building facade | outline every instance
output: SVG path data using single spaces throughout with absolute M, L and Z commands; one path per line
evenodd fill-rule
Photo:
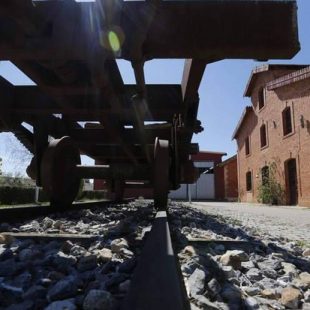
M 204 151 L 200 151 L 199 153 L 191 156 L 195 166 L 200 170 L 200 176 L 196 183 L 192 184 L 182 184 L 178 190 L 169 192 L 169 198 L 173 199 L 184 200 L 224 200 L 224 175 L 223 168 L 218 165 L 222 162 L 222 157 L 227 154 L 222 152 Z
M 219 166 L 223 169 L 224 187 L 224 200 L 227 201 L 237 201 L 238 199 L 238 178 L 237 159 L 237 155 L 235 155 L 220 163 Z
M 253 70 L 246 88 L 245 95 L 251 98 L 252 105 L 245 109 L 233 135 L 237 142 L 237 147 L 239 199 L 244 202 L 255 202 L 259 201 L 262 186 L 268 186 L 274 179 L 280 188 L 278 197 L 274 199 L 273 203 L 281 203 L 292 205 L 310 206 L 310 82 L 310 66 L 284 65 L 264 65 Z

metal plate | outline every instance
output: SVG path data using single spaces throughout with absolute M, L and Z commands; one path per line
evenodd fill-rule
M 154 184 L 154 204 L 156 209 L 161 210 L 165 210 L 167 207 L 167 203 L 169 188 L 169 146 L 169 140 L 162 140 L 156 137 L 154 148 L 154 178 L 153 182 Z

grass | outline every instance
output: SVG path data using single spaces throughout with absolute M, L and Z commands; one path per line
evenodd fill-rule
M 305 248 L 310 247 L 310 242 L 308 241 L 302 240 L 298 240 L 294 242 L 296 243 L 296 245 L 302 248 Z

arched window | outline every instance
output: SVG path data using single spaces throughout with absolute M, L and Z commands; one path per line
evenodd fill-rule
M 266 126 L 264 123 L 260 128 L 260 138 L 261 148 L 265 147 L 267 144 L 267 133 Z
M 246 190 L 248 191 L 252 191 L 252 175 L 251 171 L 248 171 L 246 174 Z
M 259 89 L 258 94 L 258 101 L 259 109 L 262 109 L 265 105 L 265 87 L 264 89 L 263 87 Z
M 283 130 L 283 134 L 284 136 L 292 132 L 292 124 L 291 111 L 291 107 L 286 107 L 282 112 L 282 116 Z

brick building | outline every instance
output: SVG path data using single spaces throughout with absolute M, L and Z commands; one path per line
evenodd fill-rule
M 223 170 L 223 177 L 224 193 L 223 191 L 224 200 L 229 201 L 237 201 L 238 199 L 238 178 L 237 159 L 237 155 L 235 155 L 220 163 L 219 165 Z
M 200 151 L 199 153 L 191 156 L 195 166 L 199 169 L 201 173 L 199 178 L 196 183 L 192 184 L 182 184 L 178 190 L 170 192 L 169 197 L 172 199 L 189 200 L 189 188 L 190 186 L 191 198 L 193 200 L 224 200 L 224 172 L 222 167 L 219 167 L 219 165 L 222 161 L 222 157 L 228 154 L 222 152 L 204 151 Z
M 310 83 L 310 67 L 293 65 L 263 65 L 253 70 L 245 91 L 245 96 L 250 97 L 252 102 L 252 106 L 246 107 L 232 136 L 237 142 L 238 175 L 240 200 L 244 202 L 256 202 L 258 198 L 258 191 L 261 184 L 270 180 L 271 173 L 284 190 L 284 194 L 280 203 L 295 205 L 310 206 Z

